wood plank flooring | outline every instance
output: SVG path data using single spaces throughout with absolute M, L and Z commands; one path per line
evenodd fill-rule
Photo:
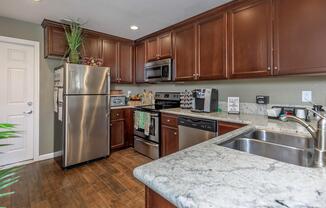
M 132 170 L 136 167 L 151 161 L 150 159 L 137 153 L 131 148 L 115 152 L 108 158 L 100 160 L 64 171 L 60 168 L 54 160 L 48 160 L 35 163 L 25 166 L 21 174 L 21 180 L 10 188 L 16 190 L 16 194 L 6 198 L 0 198 L 0 206 L 20 208 L 24 207 L 39 208 L 61 208 L 65 207 L 70 208 L 102 207 L 109 208 L 145 208 L 145 189 L 144 185 L 135 179 L 132 174 Z

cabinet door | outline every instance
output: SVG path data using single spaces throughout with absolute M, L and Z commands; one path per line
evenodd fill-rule
M 133 81 L 133 76 L 132 78 L 133 73 L 132 62 L 132 45 L 129 43 L 124 43 L 120 42 L 119 45 L 119 83 L 132 83 Z
M 146 60 L 149 61 L 155 60 L 158 59 L 158 44 L 156 36 L 155 38 L 152 38 L 146 41 Z
M 101 52 L 102 48 L 102 42 L 99 36 L 89 33 L 85 33 L 84 39 L 82 47 L 81 52 L 82 57 L 88 57 L 101 58 L 102 56 Z
M 110 132 L 111 138 L 110 136 L 111 145 L 111 149 L 115 149 L 119 148 L 124 147 L 125 143 L 125 121 L 122 119 L 118 120 L 112 120 L 111 123 L 111 128 Z
M 246 125 L 244 124 L 231 123 L 227 122 L 218 122 L 218 134 L 219 136 L 235 130 L 240 128 Z
M 135 75 L 136 83 L 144 83 L 144 73 L 145 55 L 145 45 L 142 41 L 142 43 L 136 45 L 135 48 Z
M 134 121 L 133 112 L 134 112 L 132 108 L 127 108 L 129 109 L 124 109 L 124 113 L 126 122 L 125 121 L 126 135 L 126 139 L 125 143 L 126 147 L 133 147 L 134 145 Z
M 103 59 L 103 66 L 108 67 L 110 67 L 111 75 L 111 82 L 115 83 L 117 82 L 118 72 L 117 60 L 118 54 L 118 46 L 116 41 L 110 40 L 103 40 L 103 51 L 102 55 Z
M 326 0 L 276 0 L 275 21 L 275 68 L 276 74 L 282 75 L 326 72 Z
M 68 47 L 66 39 L 65 32 L 63 27 L 47 26 L 46 30 L 45 28 L 46 38 L 45 36 L 46 46 L 45 57 L 52 56 L 56 56 L 63 57 L 65 56 L 68 49 Z
M 260 0 L 258 1 L 250 1 L 241 5 L 231 9 L 229 17 L 230 27 L 229 37 L 230 43 L 230 52 L 229 56 L 230 60 L 230 70 L 231 78 L 243 78 L 265 76 L 271 75 L 272 63 L 272 50 L 271 46 L 272 42 L 272 0 Z
M 164 198 L 158 194 L 157 193 L 146 186 L 145 189 L 145 208 L 176 208 L 176 207 Z
M 168 126 L 162 125 L 161 128 L 161 138 L 162 136 L 161 143 L 161 156 L 165 156 L 176 152 L 179 150 L 179 143 L 178 130 L 177 128 L 173 128 Z
M 196 67 L 196 40 L 195 27 L 194 25 L 191 25 L 175 30 L 173 35 L 174 37 L 174 48 L 175 70 L 175 79 L 178 80 L 191 80 L 195 79 Z
M 159 52 L 159 57 L 160 59 L 172 57 L 172 36 L 170 32 L 159 36 L 158 38 Z
M 226 65 L 227 63 L 226 56 L 227 40 L 226 42 L 227 26 L 227 17 L 226 13 L 222 13 L 214 17 L 210 17 L 209 19 L 202 20 L 198 25 L 198 74 L 199 79 L 203 80 L 218 79 L 223 79 L 227 77 Z

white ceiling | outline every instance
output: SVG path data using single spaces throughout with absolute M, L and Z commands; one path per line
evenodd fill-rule
M 8 17 L 35 23 L 40 24 L 44 18 L 58 21 L 67 18 L 74 19 L 81 18 L 82 22 L 87 22 L 84 27 L 94 30 L 114 35 L 131 39 L 135 39 L 139 38 L 188 18 L 230 1 L 231 0 L 41 0 L 39 3 L 32 0 L 0 0 L 0 16 Z M 130 25 L 135 25 L 139 26 L 139 30 L 135 31 L 130 31 Z

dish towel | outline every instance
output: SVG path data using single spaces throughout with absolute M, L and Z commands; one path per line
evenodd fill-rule
M 144 130 L 144 134 L 147 136 L 149 136 L 150 130 L 151 120 L 150 113 L 139 111 L 135 111 L 134 118 L 134 128 L 136 129 L 140 129 Z
M 138 130 L 139 128 L 139 123 L 140 113 L 139 115 L 140 112 L 139 111 L 135 111 L 134 116 L 134 129 Z
M 143 117 L 144 133 L 147 137 L 148 135 L 149 137 L 150 131 L 151 118 L 150 113 L 146 112 L 143 112 L 142 117 Z

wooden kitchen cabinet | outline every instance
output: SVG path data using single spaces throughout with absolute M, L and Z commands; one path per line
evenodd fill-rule
M 108 39 L 104 39 L 103 42 L 103 51 L 102 55 L 103 61 L 103 66 L 108 67 L 110 67 L 111 78 L 111 82 L 117 82 L 118 74 L 118 42 L 113 40 Z
M 290 0 L 275 0 L 275 41 L 275 57 L 274 68 L 275 74 L 280 75 L 306 74 L 317 73 L 326 73 L 326 0 L 300 0 L 296 1 Z
M 177 29 L 173 32 L 174 42 L 174 54 L 175 68 L 174 66 L 175 72 L 175 80 L 179 81 L 184 80 L 193 80 L 197 78 L 196 71 L 196 29 L 194 24 L 191 24 Z
M 99 35 L 88 32 L 85 32 L 84 34 L 84 38 L 83 43 L 81 47 L 81 57 L 88 57 L 101 58 L 102 56 L 102 41 Z
M 133 146 L 133 113 L 132 109 L 117 109 L 111 110 L 110 128 L 110 132 L 111 150 L 120 149 L 128 147 Z
M 272 13 L 273 7 L 272 0 L 256 0 L 254 1 L 244 1 L 230 9 L 229 14 L 229 56 L 230 78 L 245 78 L 267 76 L 272 75 Z
M 44 54 L 45 58 L 62 58 L 66 55 L 68 48 L 68 47 L 65 34 L 64 26 L 59 24 L 55 24 L 54 22 L 47 21 L 49 22 L 43 22 L 42 25 L 44 28 Z
M 169 32 L 160 35 L 156 37 L 151 38 L 147 40 L 146 39 L 145 45 L 146 43 L 146 60 L 149 61 L 157 60 L 167 58 L 172 57 L 172 36 L 171 32 Z
M 161 144 L 160 149 L 161 153 L 161 157 L 177 152 L 179 149 L 179 140 L 178 129 L 177 116 L 168 114 L 162 114 L 161 117 Z
M 143 42 L 140 43 L 135 45 L 135 82 L 138 83 L 143 83 L 145 82 L 144 78 L 144 74 L 145 56 L 145 43 Z
M 119 42 L 118 52 L 119 54 L 119 60 L 118 75 L 119 75 L 118 79 L 118 83 L 132 83 L 133 81 L 133 77 L 132 50 L 132 44 L 123 42 Z
M 223 122 L 219 121 L 218 124 L 218 135 L 222 135 L 235 130 L 241 128 L 245 126 L 245 124 L 231 123 L 227 122 Z
M 154 191 L 149 188 L 146 185 L 145 190 L 145 208 L 176 208 L 173 204 L 168 201 Z
M 226 12 L 222 12 L 218 14 L 218 15 L 201 20 L 198 24 L 198 57 L 198 66 L 197 79 L 202 80 L 223 79 L 227 78 L 227 58 L 226 54 L 227 48 L 227 16 Z

